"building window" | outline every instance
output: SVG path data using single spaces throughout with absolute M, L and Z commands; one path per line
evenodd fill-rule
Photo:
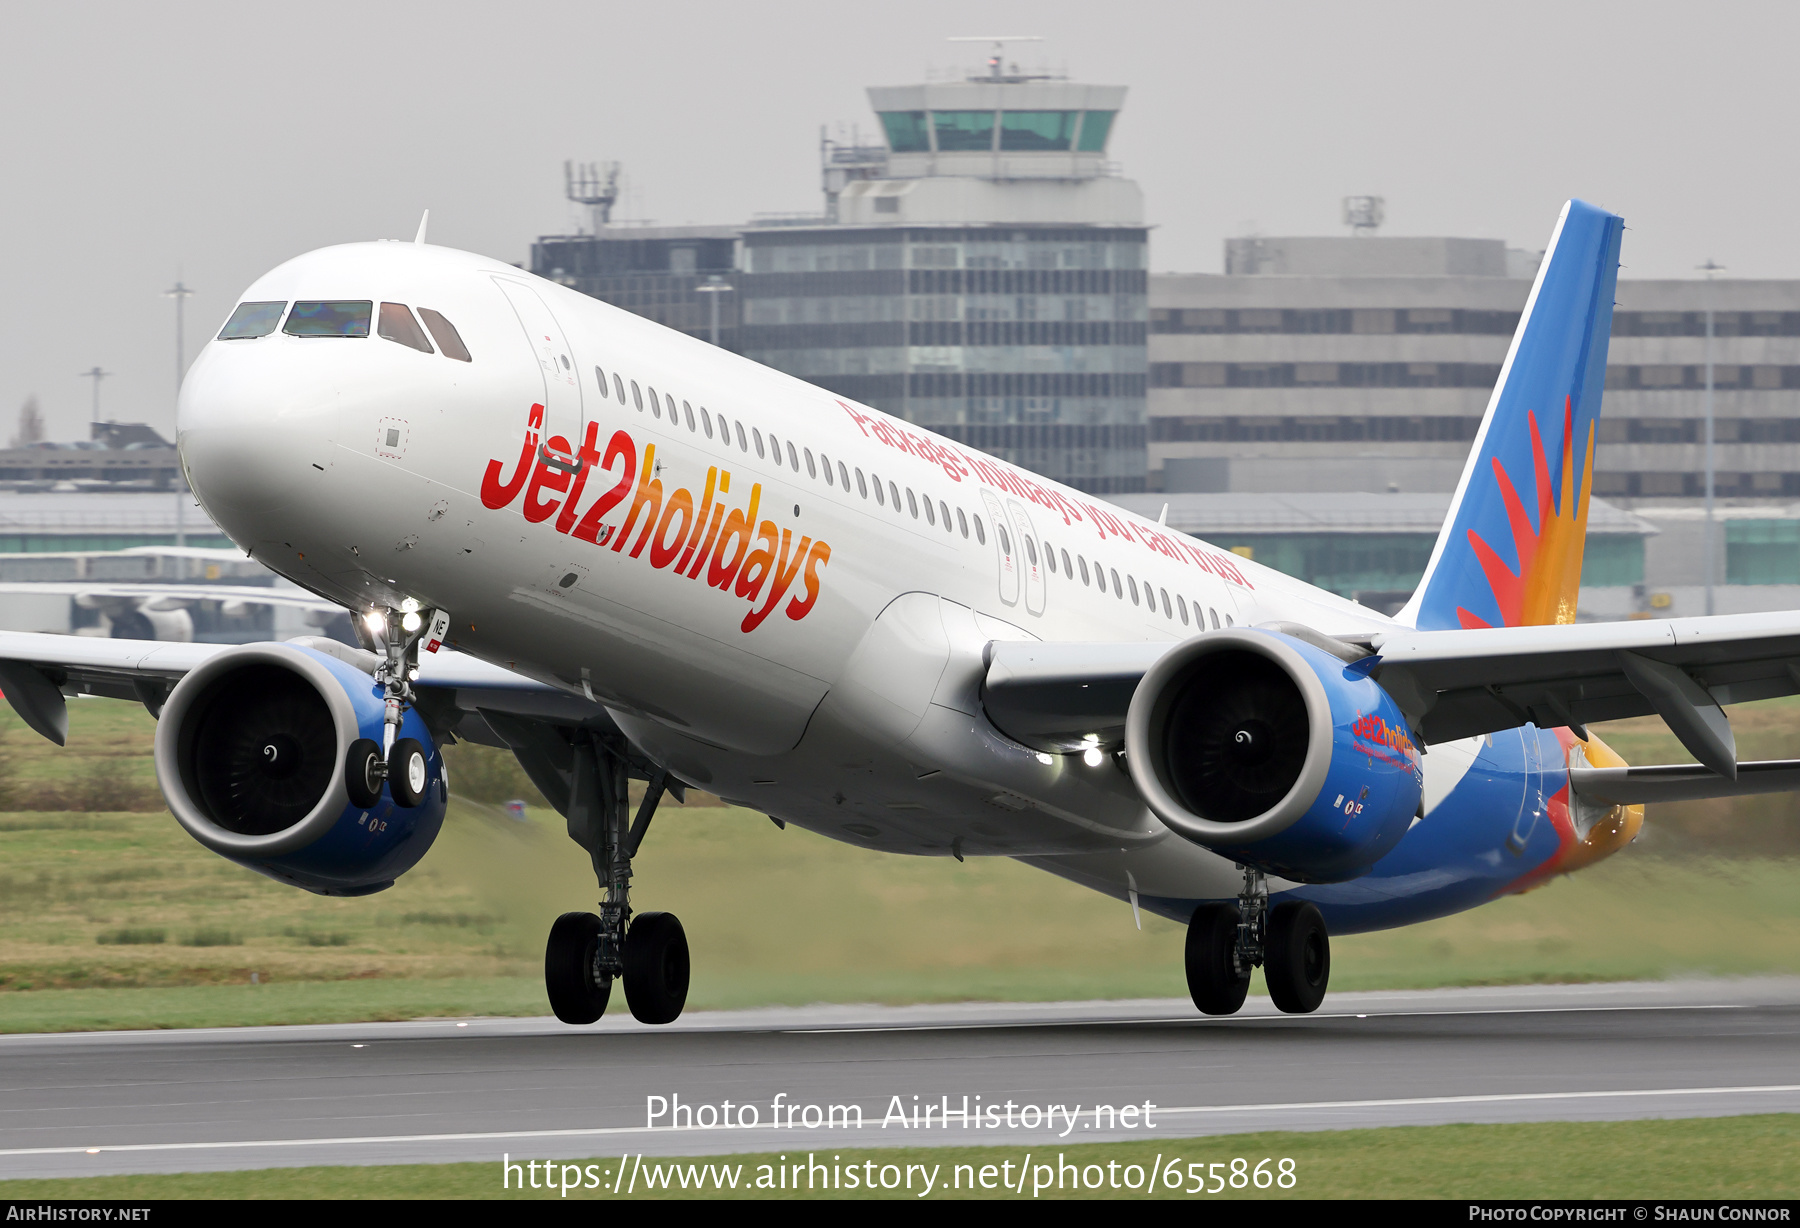
M 993 147 L 994 111 L 937 111 L 930 114 L 936 139 L 936 149 L 940 152 L 975 151 L 990 151 Z
M 1744 585 L 1800 584 L 1800 520 L 1737 520 L 1726 520 L 1726 583 Z M 1587 569 L 1584 561 L 1584 583 Z
M 1071 111 L 1007 111 L 1002 114 L 1000 146 L 1003 151 L 1068 151 L 1073 141 L 1079 112 Z
M 1111 125 L 1117 113 L 1112 111 L 1088 111 L 1084 113 L 1077 149 L 1082 152 L 1104 152 Z
M 926 113 L 922 111 L 906 111 L 902 112 L 881 112 L 880 117 L 891 150 L 896 153 L 913 152 L 925 152 L 929 150 L 929 139 L 926 124 Z

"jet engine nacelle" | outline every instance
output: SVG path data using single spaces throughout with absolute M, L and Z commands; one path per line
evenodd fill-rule
M 291 644 L 262 642 L 224 651 L 185 675 L 162 708 L 155 740 L 155 761 L 159 785 L 174 816 L 203 846 L 247 868 L 320 894 L 348 896 L 379 892 L 421 859 L 440 830 L 449 797 L 441 755 L 416 710 L 407 712 L 399 736 L 417 739 L 426 749 L 429 778 L 422 803 L 409 809 L 396 805 L 386 785 L 372 809 L 352 805 L 344 781 L 350 744 L 361 738 L 383 740 L 383 694 L 369 674 L 324 653 Z
M 1126 731 L 1127 762 L 1133 779 L 1148 806 L 1177 834 L 1240 863 L 1296 882 L 1336 882 L 1362 875 L 1403 837 L 1420 805 L 1422 781 L 1418 752 L 1396 703 L 1366 673 L 1303 640 L 1265 629 L 1229 629 L 1196 636 L 1165 655 L 1144 675 L 1129 708 Z

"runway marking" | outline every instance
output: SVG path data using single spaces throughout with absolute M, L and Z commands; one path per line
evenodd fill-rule
M 1551 1007 L 1490 1008 L 1461 1010 L 1405 1011 L 1224 1016 L 1176 1015 L 1149 1017 L 1126 1016 L 1089 1019 L 1020 1020 L 1000 1022 L 957 1022 L 846 1027 L 792 1027 L 780 1030 L 788 1035 L 857 1034 L 892 1032 L 968 1030 L 1002 1030 L 1030 1028 L 1139 1025 L 1248 1023 L 1313 1020 L 1420 1018 L 1524 1014 L 1583 1013 L 1630 1011 L 1683 1011 L 1756 1009 L 1747 1004 L 1646 1004 Z
M 714 1135 L 722 1133 L 768 1133 L 773 1127 L 741 1130 L 725 1127 L 650 1127 L 646 1126 L 323 1138 L 156 1143 L 0 1149 L 0 1157 L 273 1148 L 379 1144 L 424 1143 L 645 1135 Z M 1568 1100 L 1762 1094 L 1800 1092 L 1800 1084 L 1783 1085 L 1548 1092 L 1262 1104 L 1157 1108 L 1158 1113 L 1179 1115 L 1455 1105 Z

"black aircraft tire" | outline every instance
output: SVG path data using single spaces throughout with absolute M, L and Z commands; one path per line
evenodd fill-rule
M 623 954 L 625 997 L 633 1016 L 643 1023 L 657 1025 L 673 1022 L 682 1012 L 688 992 L 690 976 L 689 950 L 683 927 L 674 914 L 659 912 L 646 912 L 635 917 L 626 935 Z
M 1263 969 L 1270 996 L 1277 1008 L 1285 1013 L 1302 1014 L 1317 1010 L 1326 995 L 1330 971 L 1330 953 L 1327 929 L 1319 909 L 1312 903 L 1288 902 L 1271 909 Z
M 1185 946 L 1185 970 L 1192 1000 L 1201 1012 L 1211 1015 L 1235 1014 L 1245 1002 L 1250 978 L 1237 974 L 1233 959 L 1239 916 L 1237 905 L 1229 903 L 1209 903 L 1198 906 L 1190 921 Z
M 423 745 L 415 739 L 403 738 L 395 742 L 389 757 L 388 781 L 390 792 L 395 804 L 403 808 L 414 808 L 423 801 L 430 784 L 429 763 Z
M 545 983 L 552 1010 L 562 1022 L 579 1025 L 591 1024 L 602 1016 L 610 998 L 611 980 L 596 981 L 594 971 L 600 932 L 600 919 L 592 913 L 570 912 L 559 917 L 550 930 L 545 959 Z
M 365 810 L 372 808 L 379 802 L 383 778 L 380 744 L 372 739 L 362 738 L 352 743 L 346 756 L 345 767 L 345 787 L 352 805 Z

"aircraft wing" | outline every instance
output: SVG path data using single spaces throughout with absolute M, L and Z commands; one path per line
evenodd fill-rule
M 109 582 L 105 581 L 0 581 L 0 594 L 66 595 L 74 597 L 105 598 L 151 602 L 172 602 L 183 605 L 196 601 L 216 601 L 255 605 L 270 605 L 333 613 L 343 612 L 342 606 L 302 590 L 250 585 Z
M 141 701 L 155 715 L 176 682 L 189 671 L 234 645 L 131 640 L 33 633 L 0 633 L 0 690 L 29 727 L 60 745 L 67 739 L 66 696 L 82 694 Z M 437 654 L 423 654 L 415 687 L 430 724 L 474 741 L 511 748 L 530 726 L 612 724 L 604 708 L 594 701 L 445 648 Z M 374 654 L 320 637 L 299 637 L 294 642 L 331 655 L 370 672 L 378 661 Z
M 1443 742 L 1533 723 L 1543 727 L 1571 726 L 1585 733 L 1585 723 L 1658 713 L 1700 763 L 1716 783 L 1737 779 L 1736 743 L 1720 706 L 1800 692 L 1800 611 L 1680 619 L 1419 632 L 1408 627 L 1332 638 L 1288 623 L 1267 628 L 1294 634 L 1363 667 L 1394 697 L 1424 743 Z M 1137 680 L 1171 644 L 1094 644 L 1041 642 L 990 644 L 982 700 L 990 718 L 1006 734 L 1039 750 L 1067 751 L 1083 745 L 1117 746 Z

